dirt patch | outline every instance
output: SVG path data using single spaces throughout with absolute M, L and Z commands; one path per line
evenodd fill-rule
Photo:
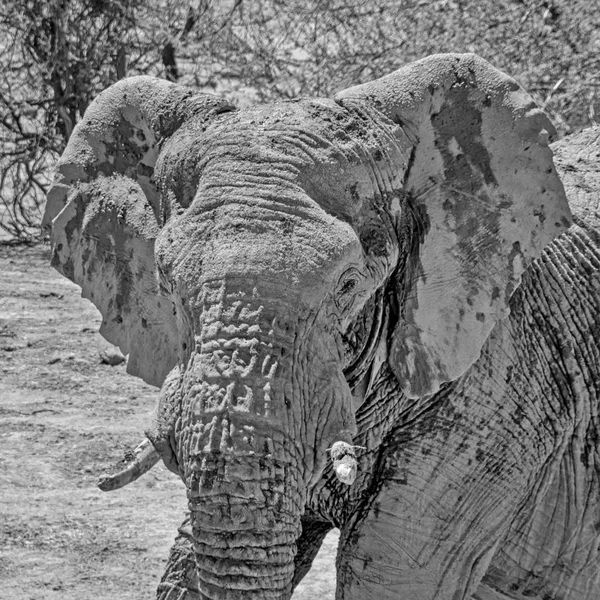
M 158 391 L 125 373 L 125 365 L 111 366 L 101 363 L 100 352 L 109 345 L 99 335 L 100 316 L 91 303 L 80 298 L 80 289 L 49 267 L 49 248 L 41 246 L 31 248 L 0 246 L 0 445 L 0 559 L 0 598 L 15 600 L 147 600 L 154 597 L 170 547 L 187 506 L 184 485 L 160 464 L 138 481 L 121 490 L 103 494 L 95 485 L 96 477 L 137 445 L 149 423 Z M 338 534 L 329 535 L 312 569 L 294 595 L 294 600 L 317 597 L 326 600 L 334 598 L 334 559 Z

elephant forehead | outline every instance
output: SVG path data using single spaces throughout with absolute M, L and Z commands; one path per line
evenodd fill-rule
M 303 100 L 257 107 L 218 116 L 209 126 L 191 121 L 186 123 L 163 150 L 159 176 L 164 197 L 183 197 L 182 186 L 187 186 L 191 197 L 180 204 L 184 211 L 174 210 L 166 233 L 160 235 L 158 247 L 177 245 L 179 250 L 172 249 L 179 257 L 190 256 L 178 246 L 202 248 L 204 272 L 216 277 L 219 272 L 292 273 L 301 280 L 304 273 L 323 281 L 337 278 L 337 269 L 350 262 L 362 267 L 364 250 L 374 274 L 384 276 L 395 262 L 397 241 L 392 220 L 382 205 L 399 203 L 402 172 L 401 164 L 408 162 L 408 142 L 398 127 L 374 109 L 360 106 L 344 108 L 329 100 Z M 218 255 L 218 261 L 206 261 L 212 255 Z
M 199 185 L 224 187 L 228 184 L 251 188 L 262 187 L 265 192 L 299 188 L 327 212 L 339 217 L 354 218 L 362 212 L 365 202 L 374 200 L 391 202 L 392 190 L 401 189 L 403 176 L 412 146 L 400 128 L 375 110 L 366 106 L 343 108 L 330 100 L 301 100 L 256 107 L 225 115 L 205 130 L 196 163 Z

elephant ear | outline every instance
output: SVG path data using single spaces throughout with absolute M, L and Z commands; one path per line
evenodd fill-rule
M 368 103 L 400 126 L 413 145 L 411 158 L 404 174 L 399 233 L 407 230 L 413 239 L 403 240 L 407 248 L 397 284 L 399 314 L 390 339 L 389 361 L 407 396 L 418 397 L 436 392 L 442 383 L 456 379 L 478 358 L 483 345 L 495 323 L 509 314 L 508 302 L 528 264 L 541 253 L 543 247 L 570 225 L 571 216 L 562 185 L 554 167 L 548 142 L 555 134 L 554 127 L 517 83 L 475 55 L 435 55 L 409 65 L 382 79 L 342 91 L 335 98 L 343 107 Z
M 158 387 L 178 360 L 180 347 L 176 318 L 168 290 L 161 286 L 154 253 L 155 240 L 171 210 L 161 199 L 154 177 L 154 170 L 162 145 L 188 119 L 203 121 L 231 108 L 224 100 L 151 77 L 136 77 L 118 82 L 97 97 L 76 127 L 58 164 L 52 187 L 49 191 L 43 225 L 51 225 L 52 266 L 81 287 L 83 297 L 90 299 L 100 311 L 103 317 L 100 333 L 129 356 L 127 371 Z

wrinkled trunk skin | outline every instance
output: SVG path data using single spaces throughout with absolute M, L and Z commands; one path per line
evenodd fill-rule
M 201 304 L 196 329 L 195 347 L 180 383 L 181 413 L 174 436 L 178 441 L 179 464 L 183 465 L 191 512 L 201 598 L 214 599 L 253 598 L 290 598 L 294 559 L 305 497 L 302 444 L 298 443 L 300 413 L 292 409 L 291 369 L 295 334 L 286 316 L 286 326 L 280 326 L 275 314 L 291 315 L 292 307 L 265 306 L 252 287 L 237 283 L 233 286 L 224 281 L 204 282 L 199 296 Z
M 166 226 L 156 244 L 157 263 L 166 287 L 172 287 L 183 353 L 175 403 L 179 407 L 173 434 L 179 468 L 188 491 L 201 597 L 208 599 L 287 599 L 291 595 L 294 561 L 308 489 L 321 476 L 330 446 L 337 440 L 351 443 L 355 425 L 350 389 L 345 381 L 337 331 L 329 302 L 330 288 L 350 262 L 358 263 L 363 253 L 358 235 L 344 222 L 337 224 L 289 178 L 288 155 L 283 156 L 279 170 L 256 149 L 253 129 L 247 154 L 236 152 L 240 141 L 231 139 L 235 160 L 226 160 L 231 146 L 214 143 L 191 208 Z M 262 195 L 256 183 L 261 177 L 269 184 Z

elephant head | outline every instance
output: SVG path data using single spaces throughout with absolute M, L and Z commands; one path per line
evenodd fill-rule
M 344 90 L 332 100 L 298 100 L 235 110 L 222 100 L 145 76 L 123 80 L 99 95 L 77 127 L 61 159 L 44 218 L 52 223 L 53 265 L 82 288 L 103 314 L 101 334 L 129 354 L 128 371 L 162 388 L 156 425 L 150 437 L 167 462 L 185 481 L 190 499 L 200 591 L 207 598 L 284 598 L 290 595 L 295 547 L 308 491 L 320 478 L 331 448 L 340 464 L 339 479 L 352 483 L 352 443 L 356 430 L 355 415 L 374 375 L 383 367 L 391 370 L 407 398 L 426 398 L 470 368 L 495 323 L 507 315 L 508 302 L 525 268 L 570 222 L 570 212 L 547 145 L 555 129 L 514 81 L 474 55 L 438 55 L 416 62 L 378 81 Z

